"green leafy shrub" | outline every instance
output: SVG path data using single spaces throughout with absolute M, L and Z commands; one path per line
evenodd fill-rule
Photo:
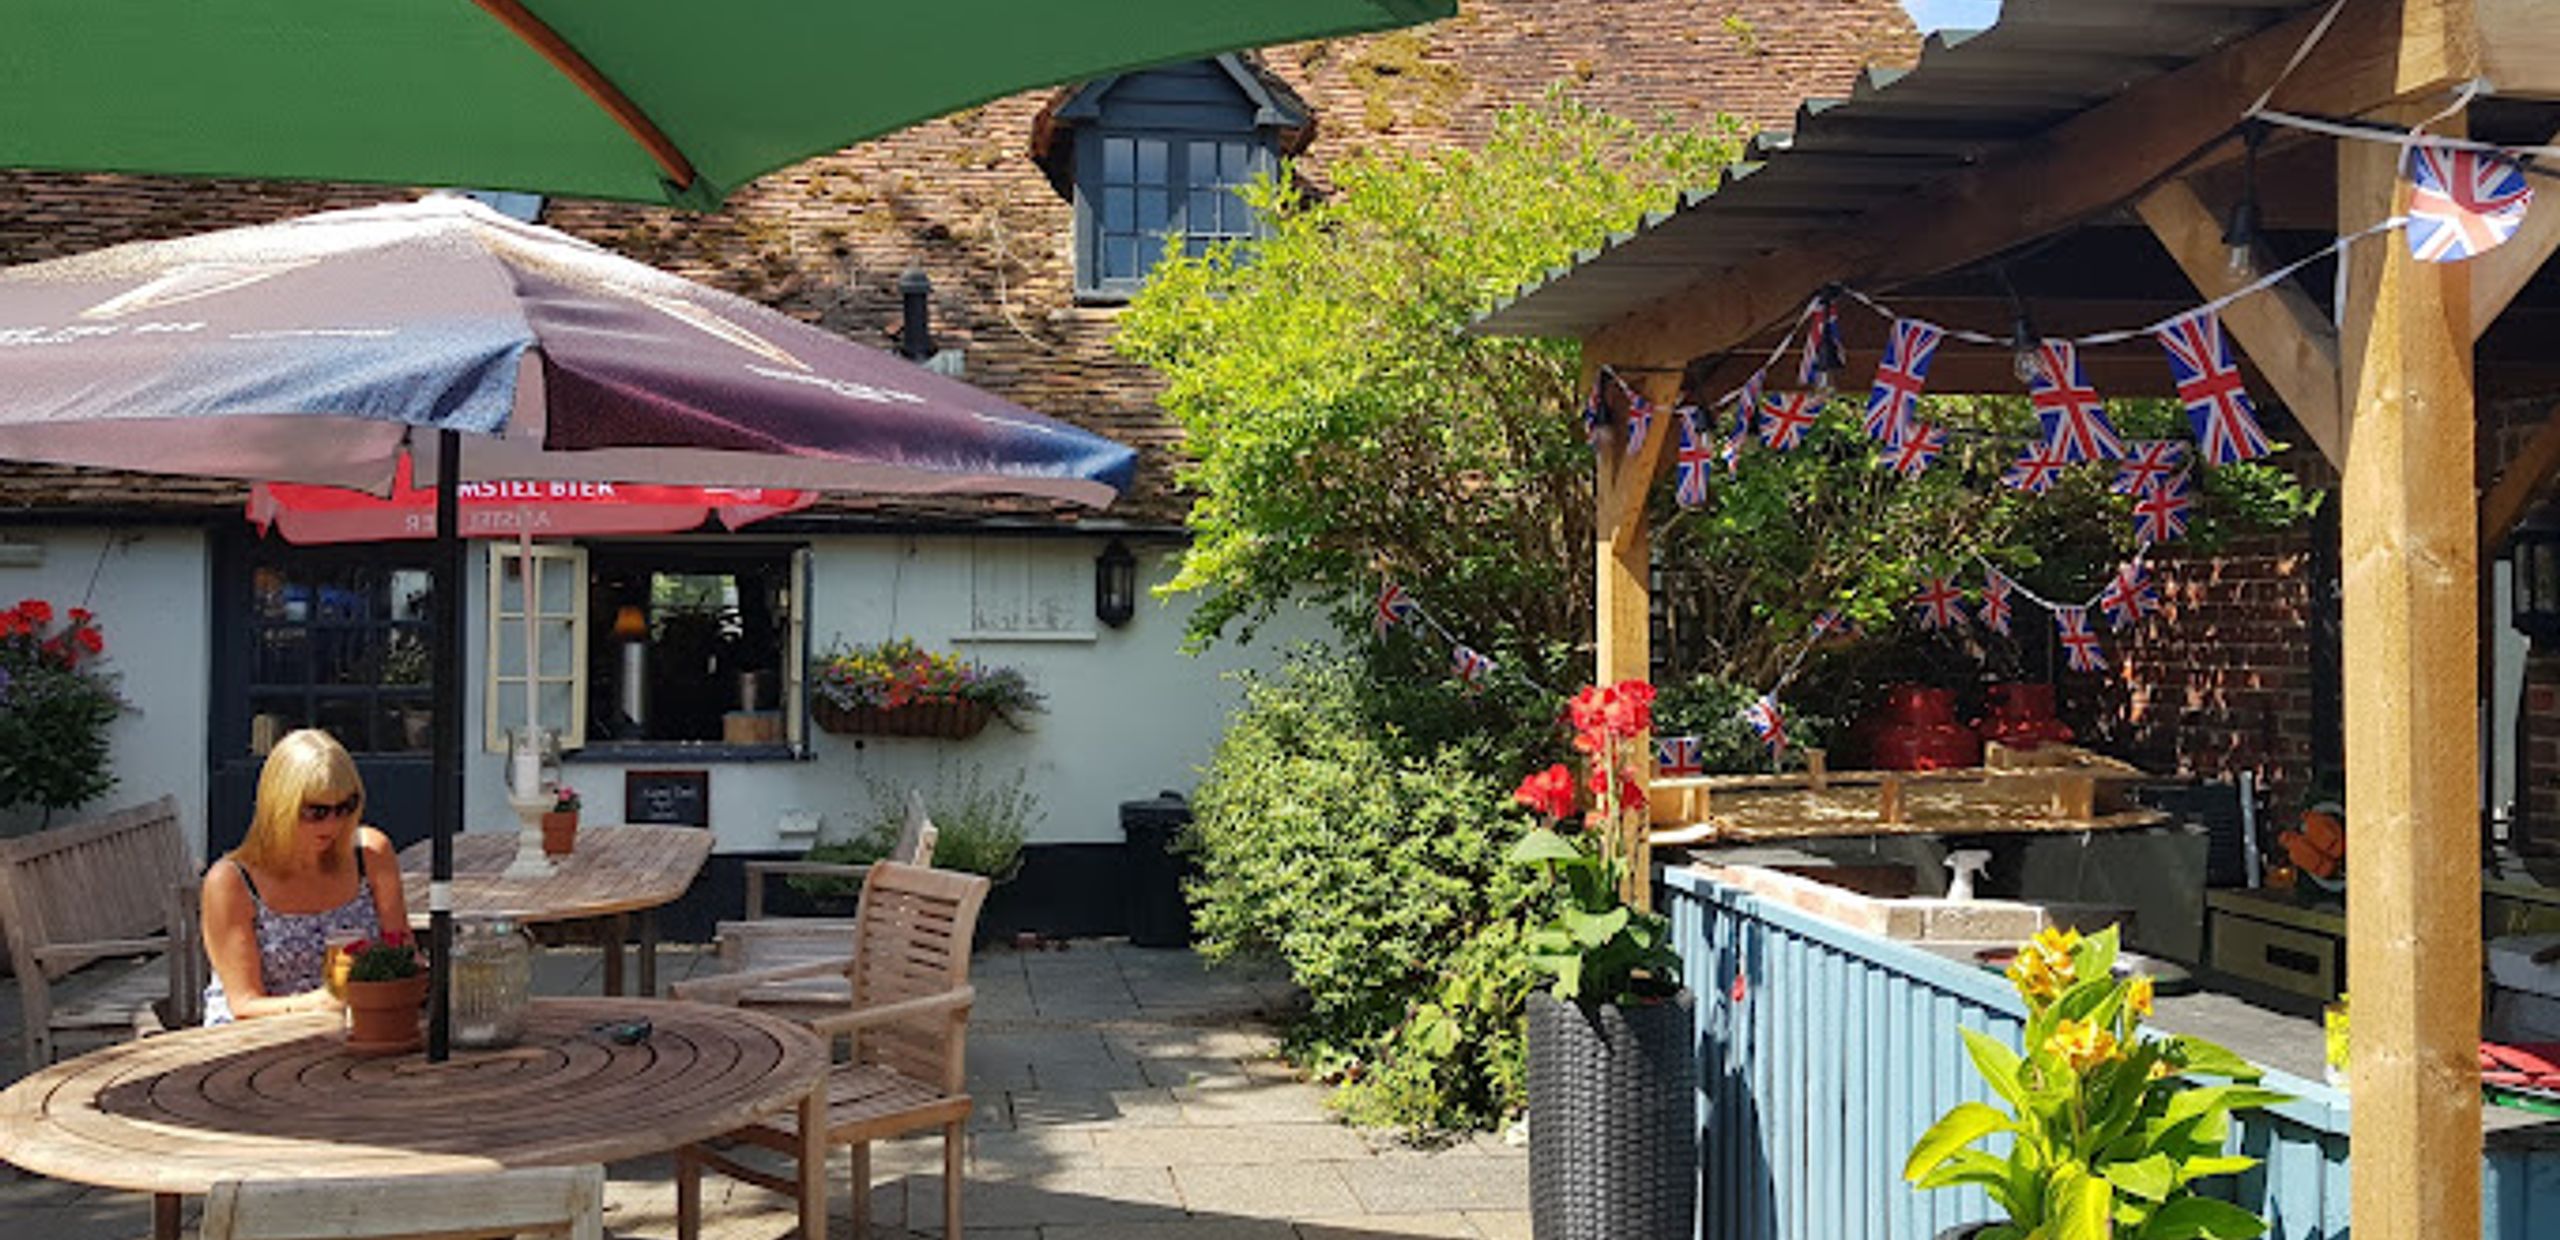
M 1297 653 L 1276 679 L 1253 678 L 1195 797 L 1196 819 L 1184 842 L 1201 867 L 1190 889 L 1198 945 L 1212 959 L 1246 956 L 1279 960 L 1309 995 L 1310 1006 L 1288 1031 L 1287 1050 L 1298 1063 L 1343 1084 L 1334 1104 L 1355 1121 L 1424 1131 L 1489 1125 L 1515 1106 L 1521 1087 L 1522 1004 L 1533 981 L 1519 944 L 1520 928 L 1537 897 L 1535 874 L 1504 861 L 1522 822 L 1502 808 L 1526 758 L 1452 722 L 1484 706 L 1448 691 L 1434 708 L 1411 684 L 1386 692 L 1353 660 L 1310 650 Z M 1382 713 L 1386 700 L 1408 714 L 1402 720 Z
M 1662 686 L 1654 707 L 1656 736 L 1698 735 L 1703 770 L 1708 773 L 1748 773 L 1769 771 L 1771 763 L 1768 748 L 1743 721 L 1741 712 L 1764 690 L 1703 672 L 1687 680 Z M 1795 696 L 1781 695 L 1790 754 L 1808 747 L 1823 747 L 1839 727 L 1835 717 L 1806 710 Z
M 938 765 L 932 787 L 922 795 L 937 835 L 932 860 L 934 867 L 984 875 L 1002 883 L 1019 871 L 1025 841 L 1044 813 L 1027 787 L 1025 773 L 1017 767 L 1008 778 L 992 778 L 976 764 Z M 894 780 L 865 774 L 861 779 L 867 801 L 865 813 L 849 839 L 818 843 L 808 851 L 807 860 L 835 863 L 866 864 L 888 856 L 905 824 L 905 786 Z M 794 889 L 815 898 L 848 897 L 859 893 L 858 881 L 796 875 L 789 880 Z

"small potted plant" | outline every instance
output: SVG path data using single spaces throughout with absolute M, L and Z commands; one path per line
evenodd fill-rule
M 1627 846 L 1629 821 L 1644 812 L 1645 735 L 1652 729 L 1653 687 L 1641 680 L 1582 690 L 1568 706 L 1577 749 L 1589 757 L 1583 785 L 1591 793 L 1580 825 L 1573 825 L 1578 781 L 1562 763 L 1525 779 L 1514 796 L 1544 819 L 1511 850 L 1512 861 L 1541 868 L 1554 884 L 1549 920 L 1526 928 L 1522 940 L 1529 964 L 1554 980 L 1528 998 L 1527 1080 L 1533 1232 L 1544 1240 L 1685 1240 L 1690 1231 L 1697 1187 L 1694 996 L 1684 987 L 1667 917 L 1628 900 L 1629 890 L 1651 878 L 1633 871 Z
M 348 1049 L 367 1054 L 395 1053 L 414 1049 L 420 1044 L 419 1017 L 426 995 L 428 976 L 415 939 L 404 932 L 394 932 L 377 939 L 357 941 L 342 949 L 344 977 L 340 990 L 349 1014 Z
M 564 785 L 557 788 L 553 807 L 541 816 L 543 851 L 547 856 L 565 856 L 573 853 L 582 802 L 578 793 L 571 787 Z
M 1966 1240 L 2247 1239 L 2265 1232 L 2265 1222 L 2239 1206 L 2195 1193 L 2195 1180 L 2244 1172 L 2258 1160 L 2225 1152 L 2232 1113 L 2285 1101 L 2288 1095 L 2256 1086 L 2258 1070 L 2219 1045 L 2193 1037 L 2156 1035 L 2141 1024 L 2152 1012 L 2152 979 L 2117 975 L 2117 931 L 2111 927 L 2094 935 L 2047 929 L 2020 949 L 2007 974 L 2028 1008 L 2022 1055 L 1979 1031 L 1960 1030 L 1972 1063 L 2007 1110 L 1977 1101 L 1960 1103 L 1936 1122 L 1911 1149 L 1905 1179 L 1927 1189 L 1973 1184 L 1986 1192 L 2006 1218 L 1965 1225 L 1941 1234 Z M 1975 1148 L 1977 1142 L 2006 1137 L 2002 1153 Z

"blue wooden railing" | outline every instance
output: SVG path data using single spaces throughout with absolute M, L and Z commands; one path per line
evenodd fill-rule
M 1686 870 L 1668 872 L 1662 896 L 1697 999 L 1702 1147 L 1701 1233 L 1704 1240 L 1931 1240 L 1941 1228 L 1993 1217 L 1990 1202 L 1975 1189 L 1915 1192 L 1899 1176 L 1906 1152 L 1938 1115 L 1962 1100 L 1990 1098 L 1963 1051 L 1957 1028 L 1969 1027 L 2015 1043 L 2024 1015 L 2006 981 L 1994 974 L 1820 919 Z M 2324 1085 L 2270 1072 L 2268 1083 L 2297 1097 L 2243 1120 L 2234 1143 L 2263 1164 L 2227 1186 L 2232 1199 L 2269 1219 L 2272 1240 L 2348 1240 L 2347 1113 L 2344 1095 Z M 2485 1240 L 2560 1236 L 2560 1150 L 2491 1148 L 2484 1166 Z

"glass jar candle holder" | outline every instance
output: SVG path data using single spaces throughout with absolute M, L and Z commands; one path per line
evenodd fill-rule
M 454 1045 L 466 1048 L 492 1048 L 513 1045 L 523 1035 L 531 994 L 533 940 L 517 921 L 502 917 L 458 919 L 451 951 L 451 1028 Z

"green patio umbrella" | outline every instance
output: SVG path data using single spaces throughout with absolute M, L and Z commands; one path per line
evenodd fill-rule
M 0 0 L 0 167 L 476 187 L 716 208 L 727 194 L 763 173 L 940 115 L 1031 88 L 1246 48 L 1416 24 L 1453 14 L 1456 0 L 954 0 L 900 4 L 838 0 L 204 0 Z

